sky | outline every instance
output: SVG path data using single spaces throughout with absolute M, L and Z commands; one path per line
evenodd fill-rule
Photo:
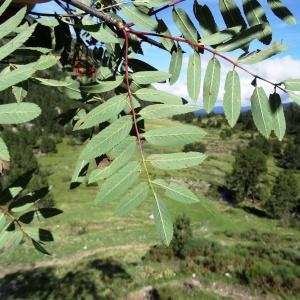
M 292 26 L 283 22 L 274 15 L 269 8 L 266 0 L 261 0 L 260 3 L 264 6 L 268 19 L 272 25 L 273 33 L 273 41 L 281 41 L 289 47 L 288 51 L 268 60 L 256 65 L 250 65 L 249 69 L 257 74 L 274 82 L 280 82 L 285 79 L 296 78 L 300 78 L 300 0 L 285 0 L 283 1 L 292 12 L 298 21 L 297 25 Z M 156 49 L 152 46 L 144 45 L 144 59 L 160 70 L 168 72 L 170 58 L 170 54 L 161 50 Z M 156 85 L 161 89 L 168 91 L 181 96 L 189 100 L 187 93 L 186 82 L 186 78 L 189 50 L 188 48 L 184 48 L 187 52 L 183 60 L 182 72 L 180 78 L 174 85 L 162 84 Z M 250 84 L 253 78 L 250 77 L 243 72 L 239 72 L 242 89 L 242 99 L 243 105 L 248 105 L 253 88 Z M 214 14 L 216 22 L 220 28 L 225 29 L 224 23 L 218 7 L 218 0 L 202 0 L 201 4 L 207 4 Z M 168 26 L 173 35 L 180 35 L 172 19 L 171 9 L 168 9 L 158 14 L 158 17 L 163 19 Z M 233 67 L 224 61 L 221 64 L 221 86 L 217 105 L 221 105 L 223 94 L 223 85 L 228 71 Z M 52 1 L 48 3 L 39 5 L 34 8 L 34 11 L 47 12 L 60 12 L 60 10 Z M 192 8 L 193 0 L 187 0 L 177 6 L 183 8 L 192 17 L 193 15 Z M 204 72 L 207 64 L 211 56 L 205 54 L 202 58 L 202 81 L 203 83 Z M 259 42 L 253 42 L 251 50 L 263 49 L 265 46 Z M 259 84 L 265 88 L 267 92 L 272 92 L 273 87 L 260 82 Z M 228 55 L 235 60 L 241 53 L 236 52 Z M 201 91 L 197 104 L 202 104 Z M 242 0 L 236 0 L 237 4 L 242 4 Z M 198 25 L 197 20 L 194 24 Z

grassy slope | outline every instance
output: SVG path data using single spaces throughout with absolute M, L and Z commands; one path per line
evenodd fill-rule
M 123 217 L 114 216 L 115 203 L 99 206 L 94 204 L 94 197 L 99 187 L 87 187 L 83 186 L 75 190 L 69 191 L 68 186 L 69 180 L 73 170 L 73 165 L 82 146 L 70 146 L 65 141 L 58 145 L 58 153 L 39 157 L 39 161 L 43 169 L 52 172 L 49 181 L 53 186 L 53 193 L 58 207 L 66 212 L 62 215 L 55 218 L 49 224 L 58 237 L 57 241 L 47 247 L 53 254 L 54 258 L 64 258 L 79 252 L 83 252 L 102 247 L 108 247 L 131 244 L 152 244 L 158 242 L 153 221 L 148 217 L 151 213 L 151 201 L 150 197 L 139 209 Z M 220 141 L 217 130 L 209 130 L 205 141 L 210 153 L 210 158 L 202 165 L 196 168 L 172 172 L 172 175 L 164 171 L 159 172 L 160 176 L 172 177 L 191 186 L 201 199 L 199 204 L 189 206 L 171 201 L 166 201 L 173 217 L 183 212 L 191 218 L 195 236 L 217 240 L 224 244 L 232 244 L 243 241 L 227 237 L 222 233 L 227 230 L 234 233 L 238 233 L 251 229 L 255 229 L 259 232 L 271 232 L 283 237 L 288 235 L 292 237 L 293 243 L 299 240 L 300 234 L 295 230 L 279 227 L 276 221 L 259 218 L 238 209 L 231 208 L 227 205 L 204 196 L 202 192 L 206 190 L 209 183 L 222 183 L 231 166 L 233 158 L 230 154 L 230 150 L 244 142 L 236 137 L 231 138 L 226 141 Z M 27 263 L 52 259 L 42 255 L 33 250 L 31 245 L 25 245 L 8 257 L 0 257 L 0 265 L 4 268 Z M 172 120 L 149 122 L 148 127 L 156 127 L 162 125 L 175 125 Z M 133 247 L 130 253 L 130 259 L 139 258 L 142 251 Z M 123 252 L 116 247 L 113 252 L 111 248 L 105 252 L 106 257 L 112 254 L 123 255 Z M 152 153 L 163 150 L 146 147 L 145 152 Z M 277 172 L 275 165 L 270 163 L 272 175 Z M 171 149 L 162 149 L 166 152 Z

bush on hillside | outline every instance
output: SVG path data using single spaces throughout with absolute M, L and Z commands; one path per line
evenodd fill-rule
M 203 143 L 199 142 L 195 142 L 195 143 L 188 144 L 184 146 L 183 150 L 184 152 L 188 152 L 192 151 L 205 153 L 206 151 L 206 145 Z
M 296 144 L 291 140 L 289 140 L 284 150 L 282 157 L 278 162 L 279 166 L 285 169 L 289 169 L 300 170 L 300 145 Z
M 180 258 L 184 258 L 186 256 L 187 252 L 187 243 L 191 240 L 192 236 L 192 231 L 190 221 L 190 219 L 184 215 L 181 216 L 176 218 L 176 219 L 173 225 L 174 231 L 173 239 L 172 240 L 169 247 L 171 248 L 174 255 L 175 256 Z
M 272 191 L 270 198 L 266 202 L 264 206 L 267 211 L 272 217 L 277 218 L 289 218 L 293 216 L 299 218 L 300 216 L 300 201 L 299 188 L 297 180 L 294 174 L 290 171 L 282 171 L 277 177 L 274 185 Z
M 53 139 L 49 137 L 44 135 L 41 140 L 40 151 L 43 153 L 57 153 L 57 150 L 55 142 Z
M 222 140 L 227 139 L 229 139 L 232 135 L 232 130 L 228 128 L 223 129 L 220 133 L 220 135 L 219 135 Z
M 235 159 L 232 172 L 227 176 L 227 180 L 226 185 L 228 189 L 231 193 L 235 203 L 238 203 L 246 199 L 258 199 L 259 193 L 258 185 L 262 176 L 267 173 L 267 162 L 266 157 L 259 149 L 252 147 L 244 149 L 239 148 L 235 154 Z
M 249 142 L 249 147 L 258 148 L 260 151 L 266 155 L 268 155 L 271 153 L 272 149 L 272 144 L 270 140 L 268 139 L 267 139 L 261 135 L 257 135 L 256 137 Z

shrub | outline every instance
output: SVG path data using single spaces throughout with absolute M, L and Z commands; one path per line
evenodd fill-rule
M 183 151 L 186 152 L 192 151 L 205 153 L 206 151 L 206 146 L 205 144 L 200 142 L 198 142 L 194 143 L 188 144 L 184 146 Z
M 181 258 L 185 257 L 187 253 L 187 245 L 188 241 L 192 238 L 192 232 L 190 223 L 190 219 L 184 215 L 182 215 L 176 219 L 173 226 L 174 230 L 173 238 L 170 244 L 170 246 L 173 252 L 174 256 Z
M 278 141 L 280 140 L 274 139 L 272 142 L 272 152 L 273 156 L 277 159 L 281 159 L 282 157 L 282 142 Z
M 233 169 L 231 173 L 227 178 L 227 187 L 231 192 L 235 203 L 238 203 L 248 198 L 255 199 L 258 195 L 258 185 L 261 176 L 267 172 L 267 161 L 265 156 L 259 149 L 252 147 L 244 149 L 238 149 L 235 154 L 235 161 L 233 165 Z
M 299 217 L 300 197 L 298 190 L 298 183 L 296 178 L 294 174 L 290 171 L 282 171 L 277 177 L 274 185 L 272 191 L 270 198 L 266 202 L 264 206 L 270 215 L 275 218 L 289 217 L 294 216 Z
M 294 143 L 291 139 L 287 144 L 284 150 L 284 152 L 280 161 L 279 162 L 279 166 L 286 169 L 300 169 L 300 145 L 298 144 L 294 144 Z
M 41 140 L 41 142 L 40 149 L 42 153 L 57 153 L 57 151 L 55 141 L 47 136 L 43 136 Z
M 224 139 L 222 140 L 230 138 L 232 135 L 232 130 L 228 128 L 223 129 L 220 133 L 220 135 L 219 135 L 221 139 Z
M 254 148 L 258 148 L 260 151 L 266 155 L 268 155 L 270 154 L 272 149 L 272 146 L 271 141 L 260 135 L 257 135 L 255 138 L 250 141 L 249 146 Z

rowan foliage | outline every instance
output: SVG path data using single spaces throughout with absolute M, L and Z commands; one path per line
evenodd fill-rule
M 171 151 L 187 144 L 201 142 L 206 134 L 201 128 L 191 125 L 180 125 L 143 130 L 148 121 L 167 118 L 192 113 L 204 108 L 208 113 L 212 112 L 219 97 L 223 94 L 224 111 L 228 124 L 233 128 L 240 116 L 242 88 L 239 73 L 244 71 L 252 79 L 253 91 L 251 99 L 251 107 L 254 124 L 262 135 L 268 138 L 273 132 L 279 140 L 283 139 L 286 129 L 284 112 L 280 93 L 286 93 L 290 99 L 299 104 L 300 79 L 287 79 L 282 82 L 274 82 L 251 71 L 251 65 L 265 60 L 288 49 L 280 42 L 272 41 L 272 25 L 260 2 L 244 1 L 240 7 L 234 0 L 219 0 L 219 7 L 224 23 L 218 25 L 214 16 L 219 12 L 210 10 L 209 6 L 195 1 L 176 0 L 128 1 L 120 3 L 116 1 L 82 2 L 75 0 L 58 0 L 65 14 L 37 14 L 22 8 L 0 25 L 0 59 L 1 63 L 0 80 L 0 92 L 10 88 L 15 100 L 0 105 L 0 124 L 5 126 L 33 121 L 41 115 L 41 107 L 30 100 L 30 90 L 27 83 L 56 89 L 77 104 L 65 107 L 63 112 L 57 109 L 61 123 L 72 125 L 72 130 L 80 133 L 84 147 L 76 162 L 71 182 L 73 186 L 83 183 L 99 182 L 100 188 L 95 201 L 100 205 L 113 201 L 118 201 L 116 212 L 128 212 L 147 201 L 152 202 L 154 219 L 159 236 L 167 246 L 171 241 L 173 234 L 172 218 L 165 203 L 165 198 L 189 204 L 198 202 L 198 196 L 184 185 L 159 178 L 160 170 L 171 171 L 197 166 L 205 161 L 206 155 L 197 151 L 181 152 Z M 38 213 L 47 218 L 61 213 L 53 209 L 41 210 L 33 204 L 40 200 L 39 192 L 24 195 L 19 192 L 27 186 L 15 184 L 3 192 L 7 194 L 7 200 L 0 207 L 0 249 L 14 248 L 27 236 L 40 252 L 47 253 L 43 246 L 44 238 L 27 229 Z M 184 58 L 188 59 L 187 90 L 190 101 L 159 88 L 157 83 L 175 84 L 181 73 Z M 168 72 L 162 71 L 147 63 L 145 45 L 152 45 L 156 51 L 168 52 L 170 64 Z M 289 25 L 297 23 L 294 17 L 281 1 L 267 1 L 272 13 Z M 0 138 L 0 172 L 9 172 L 11 157 L 4 141 Z M 179 35 L 173 35 L 169 25 L 160 16 L 160 11 L 169 11 Z M 229 63 L 233 67 L 226 76 L 224 91 L 220 91 L 222 63 Z M 53 77 L 51 72 L 42 72 L 55 66 L 61 68 L 65 76 Z M 150 154 L 144 150 L 150 145 L 164 148 L 169 150 Z M 254 182 L 251 187 L 242 189 L 241 196 L 254 196 Z M 9 9 L 11 0 L 7 0 L 0 6 L 0 16 Z M 262 85 L 262 81 L 275 89 L 273 94 L 267 95 Z M 190 13 L 179 6 L 183 1 L 194 7 Z M 234 61 L 227 53 L 239 50 L 240 56 Z M 209 62 L 205 71 L 202 66 L 202 58 L 206 54 Z M 256 39 L 262 43 L 261 49 L 255 49 L 251 46 Z M 264 171 L 263 158 L 262 165 L 255 171 L 257 176 Z M 19 203 L 17 211 L 12 203 Z M 20 214 L 33 206 L 33 210 Z M 201 98 L 203 107 L 198 104 Z

